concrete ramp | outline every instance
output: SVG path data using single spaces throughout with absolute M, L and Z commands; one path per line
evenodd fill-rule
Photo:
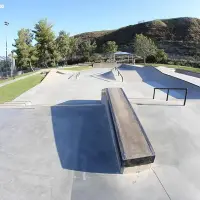
M 73 72 L 66 72 L 65 74 L 65 72 L 54 69 L 52 69 L 43 80 L 42 82 L 48 83 L 46 82 L 52 82 L 56 80 L 57 79 L 61 78 L 66 77 L 66 79 L 70 77 L 72 74 L 73 76 Z
M 118 68 L 123 77 L 125 82 L 142 82 L 142 77 L 138 74 L 137 69 L 136 67 L 132 66 L 130 66 L 122 65 Z
M 115 76 L 113 72 L 114 71 L 108 71 L 108 72 L 98 75 L 100 77 L 104 79 L 116 80 L 115 77 Z
M 92 75 L 92 77 L 93 77 L 104 80 L 116 80 L 114 72 L 111 70 L 108 71 L 103 73 Z
M 137 66 L 122 65 L 118 68 L 123 76 L 125 81 L 128 82 L 143 82 L 153 87 L 153 88 L 158 87 L 180 88 L 187 88 L 188 90 L 188 98 L 193 99 L 199 99 L 200 97 L 200 87 L 196 85 L 173 76 L 166 74 L 163 73 L 154 67 L 148 66 L 145 67 Z M 182 91 L 173 91 L 170 95 L 174 97 L 179 98 L 184 96 Z

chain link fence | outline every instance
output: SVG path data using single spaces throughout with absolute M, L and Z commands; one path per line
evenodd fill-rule
M 0 76 L 1 78 L 5 78 L 14 76 L 16 72 L 15 67 L 13 60 L 9 59 L 7 61 L 5 60 L 0 60 Z

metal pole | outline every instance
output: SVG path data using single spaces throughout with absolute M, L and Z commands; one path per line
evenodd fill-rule
M 6 63 L 7 61 L 7 35 L 6 37 Z
M 6 33 L 6 74 L 8 75 L 7 71 L 8 72 L 7 70 L 9 69 L 7 69 L 8 67 L 8 59 L 7 46 L 7 30 Z M 4 24 L 6 26 L 10 25 L 8 24 L 10 23 L 5 21 Z
M 153 99 L 155 99 L 155 92 L 156 88 L 154 88 Z
M 184 107 L 186 104 L 187 96 L 188 90 L 186 88 L 185 93 L 184 105 L 183 103 Z
M 169 95 L 169 90 L 171 89 L 167 89 L 167 96 L 166 101 L 168 101 Z
M 7 31 L 6 33 L 6 62 L 7 60 Z M 8 24 L 10 23 L 5 21 L 4 24 L 6 26 L 10 25 Z

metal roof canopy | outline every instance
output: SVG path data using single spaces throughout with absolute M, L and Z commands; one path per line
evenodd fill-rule
M 119 51 L 119 52 L 114 53 L 114 55 L 130 55 L 128 56 L 134 55 L 132 53 L 124 52 Z
M 133 61 L 131 61 L 134 65 L 135 63 L 135 58 L 136 58 L 138 57 L 134 55 L 134 54 L 126 52 L 122 52 L 121 51 L 114 53 L 114 59 L 116 62 L 116 57 L 118 57 L 127 58 L 128 60 L 128 64 L 131 59 Z

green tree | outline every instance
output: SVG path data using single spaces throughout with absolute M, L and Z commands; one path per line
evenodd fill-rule
M 71 59 L 75 56 L 77 55 L 79 48 L 80 43 L 79 39 L 74 37 L 70 37 L 69 44 L 69 55 Z
M 33 51 L 34 47 L 32 45 L 33 35 L 29 29 L 22 29 L 18 31 L 18 37 L 19 38 L 15 39 L 15 43 L 12 45 L 16 48 L 14 51 L 16 54 L 16 63 L 18 67 L 22 68 L 26 68 L 30 67 L 33 71 L 32 65 L 32 61 L 33 62 L 35 58 L 33 56 Z
M 33 31 L 35 34 L 36 45 L 38 60 L 38 64 L 45 67 L 51 66 L 50 67 L 56 66 L 57 63 L 59 59 L 59 56 L 57 48 L 55 39 L 55 35 L 53 31 L 52 32 L 53 25 L 48 23 L 47 19 L 42 19 L 44 20 L 40 20 L 35 26 Z
M 134 50 L 137 55 L 140 56 L 144 59 L 144 63 L 146 63 L 146 60 L 147 56 L 155 55 L 157 50 L 157 48 L 155 44 L 151 39 L 147 37 L 142 34 L 137 34 L 135 38 L 134 46 Z
M 115 41 L 110 41 L 106 42 L 103 46 L 103 52 L 106 53 L 113 53 L 117 52 L 118 48 L 118 46 Z
M 60 30 L 59 35 L 56 40 L 57 49 L 62 61 L 64 61 L 63 63 L 65 64 L 70 54 L 70 40 L 69 33 L 68 35 L 65 31 L 61 31 Z
M 157 63 L 166 62 L 168 58 L 168 56 L 163 49 L 159 49 L 156 51 L 155 58 Z
M 92 42 L 89 40 L 85 41 L 83 41 L 80 45 L 80 52 L 83 57 L 88 60 L 89 60 L 92 55 L 95 51 L 97 47 L 96 42 Z

